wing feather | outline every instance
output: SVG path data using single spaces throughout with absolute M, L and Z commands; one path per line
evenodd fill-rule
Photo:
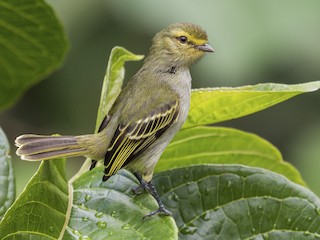
M 166 104 L 157 109 L 147 116 L 137 121 L 119 125 L 117 129 L 106 154 L 104 162 L 105 168 L 105 174 L 104 181 L 110 176 L 114 174 L 120 169 L 138 156 L 161 136 L 177 119 L 179 114 L 178 110 L 179 102 L 175 101 L 168 104 Z

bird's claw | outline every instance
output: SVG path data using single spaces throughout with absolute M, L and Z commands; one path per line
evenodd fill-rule
M 131 190 L 132 193 L 136 195 L 140 195 L 143 191 L 148 191 L 150 189 L 147 182 L 144 181 L 138 178 L 140 182 L 140 186 L 139 184 L 137 187 L 133 187 Z
M 151 212 L 143 217 L 143 220 L 149 217 L 159 214 L 159 215 L 172 216 L 172 213 L 167 209 L 166 209 L 159 196 L 155 188 L 151 182 L 147 182 L 142 179 L 139 175 L 136 175 L 136 176 L 140 183 L 140 185 L 131 189 L 131 192 L 137 195 L 142 193 L 142 191 L 146 191 L 146 192 L 150 193 L 157 202 L 159 207 L 157 210 Z
M 131 190 L 131 194 L 132 193 L 136 195 L 140 195 L 143 191 L 144 190 L 143 187 L 142 188 L 140 184 L 139 186 L 135 187 L 134 186 Z
M 155 215 L 159 214 L 159 215 L 172 216 L 172 213 L 167 209 L 163 206 L 164 207 L 159 207 L 158 209 L 147 214 L 143 217 L 143 221 L 144 220 L 149 217 L 151 217 Z

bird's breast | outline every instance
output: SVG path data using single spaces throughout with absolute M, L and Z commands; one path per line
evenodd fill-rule
M 185 121 L 188 115 L 190 103 L 191 93 L 191 77 L 190 73 L 188 69 L 181 71 L 181 69 L 177 69 L 176 73 L 167 78 L 167 83 L 170 87 L 173 92 L 175 92 L 176 96 L 178 97 L 179 105 L 178 109 L 179 115 L 176 121 L 170 128 L 172 128 L 173 132 L 177 132 L 181 127 Z

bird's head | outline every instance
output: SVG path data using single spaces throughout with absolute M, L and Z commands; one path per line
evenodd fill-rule
M 167 28 L 157 33 L 153 40 L 153 43 L 150 49 L 150 53 L 147 59 L 151 58 L 166 62 L 169 64 L 171 63 L 182 66 L 183 65 L 189 67 L 193 63 L 200 59 L 206 52 L 214 52 L 214 50 L 208 43 L 208 38 L 206 32 L 199 26 L 194 24 L 188 23 L 177 23 L 171 25 Z

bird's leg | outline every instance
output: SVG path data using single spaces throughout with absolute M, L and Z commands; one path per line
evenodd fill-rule
M 132 192 L 135 194 L 141 194 L 142 192 L 142 190 L 144 190 L 151 194 L 156 201 L 157 201 L 159 208 L 156 210 L 144 216 L 144 218 L 154 216 L 152 215 L 161 214 L 171 216 L 172 214 L 164 205 L 159 196 L 154 186 L 151 182 L 147 182 L 142 179 L 138 174 L 135 174 L 140 183 L 140 185 L 139 186 L 132 189 Z
M 173 215 L 172 214 L 164 205 L 159 196 L 157 192 L 155 187 L 154 186 L 151 182 L 148 182 L 146 186 L 148 187 L 146 188 L 145 188 L 153 197 L 157 202 L 159 207 L 158 209 L 144 216 L 144 218 L 153 216 L 153 215 L 157 214 L 161 214 L 169 216 Z

